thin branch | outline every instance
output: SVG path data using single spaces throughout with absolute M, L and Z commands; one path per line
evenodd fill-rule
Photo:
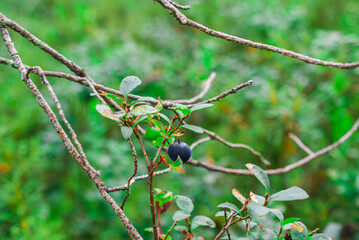
M 181 5 L 171 0 L 168 0 L 173 6 L 179 9 L 185 10 L 189 10 L 191 6 L 187 5 Z
M 72 139 L 76 146 L 81 156 L 83 162 L 85 166 L 87 166 L 91 170 L 90 172 L 95 174 L 99 176 L 100 175 L 99 171 L 97 171 L 90 165 L 84 152 L 81 144 L 78 139 L 76 134 L 72 127 L 66 118 L 65 114 L 62 109 L 61 105 L 52 87 L 44 74 L 43 70 L 39 67 L 34 67 L 30 68 L 27 68 L 27 72 L 26 75 L 28 80 L 28 75 L 31 71 L 39 75 L 42 81 L 46 86 L 55 104 L 61 119 L 62 119 L 65 125 L 69 131 L 71 135 Z
M 190 147 L 192 151 L 196 146 L 197 146 L 202 143 L 212 140 L 212 138 L 210 137 L 207 137 L 200 139 L 193 143 L 192 143 Z
M 321 228 L 316 228 L 316 229 L 309 233 L 308 236 L 314 236 L 312 235 L 320 230 L 320 229 Z
M 282 168 L 273 169 L 265 170 L 268 175 L 274 175 L 283 174 L 291 171 L 306 164 L 324 154 L 336 148 L 346 141 L 358 130 L 359 126 L 359 120 L 358 118 L 350 130 L 337 141 L 330 145 L 325 147 L 318 151 L 292 164 L 290 164 Z M 212 171 L 216 171 L 236 175 L 249 175 L 253 174 L 250 171 L 242 169 L 234 169 L 221 167 L 217 166 L 204 162 L 198 161 L 191 159 L 186 163 L 190 165 L 202 167 Z
M 189 104 L 197 101 L 204 97 L 205 95 L 209 90 L 211 86 L 215 79 L 216 75 L 215 71 L 214 73 L 213 71 L 208 78 L 203 84 L 203 88 L 201 92 L 197 95 L 189 99 L 177 100 L 171 100 L 171 104 L 172 103 Z
M 270 166 L 270 162 L 264 158 L 261 154 L 249 146 L 245 144 L 237 143 L 232 143 L 223 139 L 213 132 L 210 131 L 202 128 L 203 131 L 213 139 L 214 139 L 220 142 L 229 147 L 234 148 L 243 148 L 249 151 L 254 155 L 258 157 L 263 163 L 264 164 L 268 166 L 269 164 Z
M 160 3 L 160 5 L 168 10 L 181 24 L 190 26 L 195 28 L 207 34 L 208 35 L 244 45 L 258 49 L 262 49 L 274 52 L 293 58 L 295 58 L 301 61 L 311 64 L 325 66 L 347 69 L 354 68 L 359 66 L 359 62 L 345 63 L 325 61 L 307 56 L 303 54 L 270 45 L 252 41 L 250 40 L 211 29 L 199 23 L 188 18 L 182 13 L 173 5 L 167 0 L 155 0 Z
M 111 206 L 120 218 L 126 228 L 127 232 L 137 239 L 141 240 L 143 239 L 124 213 L 117 204 L 106 191 L 102 181 L 97 177 L 97 173 L 92 171 L 93 168 L 88 167 L 81 156 L 77 150 L 74 146 L 59 122 L 56 116 L 46 101 L 37 87 L 33 82 L 29 76 L 26 80 L 27 70 L 20 57 L 12 41 L 6 26 L 4 23 L 4 17 L 0 14 L 0 24 L 1 32 L 5 45 L 14 61 L 18 67 L 22 79 L 26 81 L 24 82 L 31 91 L 35 97 L 40 106 L 48 116 L 51 121 L 51 123 L 57 132 L 64 143 L 69 152 L 81 166 L 88 176 L 95 184 L 99 191 L 101 195 Z
M 210 99 L 208 99 L 204 101 L 193 104 L 188 105 L 185 107 L 190 108 L 197 105 L 219 101 L 223 98 L 231 94 L 233 94 L 237 92 L 239 90 L 246 87 L 251 85 L 254 82 L 251 80 L 248 81 L 243 83 L 225 92 L 224 92 L 217 96 Z
M 137 154 L 134 146 L 132 142 L 131 138 L 128 138 L 127 140 L 129 144 L 132 151 L 132 153 L 134 161 L 134 169 L 133 173 L 128 179 L 127 187 L 127 191 L 122 203 L 120 207 L 122 210 L 124 207 L 125 203 L 127 199 L 130 194 L 131 188 L 130 189 L 132 179 L 134 178 L 137 173 L 138 164 L 137 163 Z
M 231 225 L 231 223 L 233 219 L 237 214 L 238 213 L 235 213 L 231 215 L 227 223 L 216 236 L 214 239 L 214 240 L 218 240 L 221 236 Z
M 314 154 L 313 151 L 308 148 L 297 136 L 292 133 L 288 133 L 290 134 L 288 136 L 303 150 L 310 155 Z
M 86 77 L 87 75 L 83 69 L 79 66 L 73 62 L 68 59 L 57 51 L 39 39 L 24 28 L 14 21 L 7 18 L 0 12 L 0 18 L 2 19 L 1 21 L 5 23 L 10 28 L 18 33 L 26 39 L 50 55 L 54 58 L 62 63 L 66 66 L 77 75 L 79 76 Z
M 129 184 L 124 184 L 124 185 L 108 188 L 106 188 L 106 191 L 109 192 L 113 192 L 117 191 L 126 190 L 128 185 Z M 148 178 L 148 174 L 143 174 L 145 175 L 138 176 L 133 178 L 130 183 L 130 186 L 136 182 L 136 181 L 143 180 Z M 171 171 L 171 169 L 169 168 L 167 168 L 163 170 L 156 171 L 152 174 L 155 176 L 165 174 Z
M 176 226 L 177 222 L 176 220 L 170 228 L 168 232 L 165 236 L 163 240 L 166 240 L 173 228 Z

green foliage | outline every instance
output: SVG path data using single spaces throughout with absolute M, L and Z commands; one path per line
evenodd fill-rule
M 1 12 L 16 21 L 63 54 L 86 69 L 97 82 L 117 89 L 121 79 L 131 75 L 140 76 L 144 83 L 135 89 L 135 93 L 145 96 L 159 96 L 163 99 L 178 99 L 189 98 L 201 92 L 201 84 L 214 69 L 218 75 L 206 97 L 211 97 L 249 79 L 255 80 L 253 86 L 225 99 L 205 111 L 191 113 L 191 123 L 213 131 L 229 141 L 248 144 L 268 159 L 274 168 L 293 162 L 306 155 L 287 138 L 288 131 L 296 133 L 314 151 L 335 141 L 346 132 L 357 116 L 359 103 L 358 70 L 344 70 L 311 66 L 286 57 L 237 45 L 209 37 L 185 26 L 179 26 L 167 12 L 149 1 L 108 0 L 100 1 L 39 1 L 1 0 Z M 42 111 L 20 79 L 18 71 L 0 65 L 0 86 L 3 91 L 0 97 L 0 239 L 52 239 L 128 239 L 115 214 L 100 198 L 94 187 L 65 150 Z M 358 40 L 359 25 L 357 15 L 359 11 L 357 0 L 247 1 L 220 0 L 200 1 L 187 2 L 193 6 L 188 14 L 195 19 L 216 29 L 325 59 L 344 62 L 357 61 L 359 54 Z M 357 212 L 358 178 L 358 135 L 354 135 L 348 142 L 324 157 L 316 160 L 304 167 L 280 176 L 271 176 L 271 191 L 274 193 L 294 185 L 307 189 L 311 199 L 298 204 L 289 201 L 283 210 L 280 202 L 273 203 L 288 216 L 299 216 L 307 226 L 317 226 L 323 229 L 329 221 L 336 221 L 344 227 L 356 226 L 359 221 Z M 129 148 L 111 122 L 102 118 L 94 111 L 97 100 L 89 97 L 90 90 L 71 82 L 50 78 L 67 116 L 83 143 L 86 154 L 108 184 L 114 186 L 126 182 L 133 169 Z M 248 176 L 236 177 L 205 171 L 199 168 L 185 166 L 186 175 L 174 173 L 156 177 L 156 186 L 182 193 L 194 199 L 197 212 L 212 217 L 216 205 L 232 197 L 228 187 L 237 185 L 243 193 L 253 189 L 260 193 L 263 188 L 255 183 L 248 185 Z M 258 163 L 257 157 L 242 149 L 231 149 L 216 142 L 208 142 L 200 145 L 193 153 L 194 160 L 214 162 L 221 166 L 239 168 L 246 162 Z M 150 224 L 150 217 L 143 214 L 148 203 L 142 194 L 148 190 L 144 181 L 134 184 L 126 213 L 140 231 Z M 61 68 L 54 60 L 11 32 L 25 64 L 39 66 L 46 70 L 57 70 Z M 190 143 L 198 139 L 198 135 L 187 131 L 183 139 Z M 212 239 L 216 232 L 203 231 L 204 239 Z M 145 174 L 143 159 L 139 160 L 139 174 Z M 164 214 L 164 223 L 172 223 L 171 214 Z M 160 120 L 169 125 L 171 121 L 159 112 Z M 10 58 L 2 44 L 0 56 Z M 358 239 L 358 233 L 349 233 L 348 239 Z M 123 99 L 108 95 L 122 105 Z M 147 116 L 143 116 L 143 126 L 148 127 Z M 20 223 L 24 217 L 28 222 L 27 228 Z M 144 239 L 150 239 L 151 235 L 143 231 Z M 18 195 L 19 191 L 27 197 L 23 201 Z M 122 197 L 122 193 L 114 193 L 116 200 Z M 234 229 L 234 235 L 241 232 L 239 227 Z M 233 197 L 239 208 L 243 205 Z M 38 83 L 45 95 L 46 90 Z
M 298 222 L 299 218 L 290 218 L 284 219 L 284 216 L 281 210 L 275 208 L 271 202 L 280 201 L 285 201 L 302 200 L 308 197 L 307 193 L 299 187 L 294 186 L 290 188 L 271 195 L 267 192 L 264 197 L 250 193 L 250 199 L 245 200 L 241 193 L 237 190 L 233 188 L 232 193 L 244 206 L 240 209 L 235 205 L 231 203 L 222 203 L 217 206 L 231 211 L 225 211 L 217 212 L 216 217 L 225 217 L 225 225 L 228 224 L 228 219 L 237 218 L 239 219 L 233 223 L 245 225 L 245 235 L 246 237 L 250 236 L 250 239 L 262 239 L 266 240 L 281 239 L 306 240 L 312 238 L 309 235 L 307 228 L 302 222 Z M 253 164 L 245 164 L 248 168 L 257 178 L 262 184 L 269 187 L 270 182 L 266 173 L 259 167 Z M 331 238 L 324 234 L 321 236 L 325 236 L 329 239 Z M 243 215 L 246 211 L 248 215 Z

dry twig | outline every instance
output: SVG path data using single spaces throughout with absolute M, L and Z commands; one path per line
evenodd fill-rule
M 180 24 L 187 25 L 195 28 L 207 34 L 208 35 L 244 45 L 258 49 L 262 49 L 277 53 L 293 58 L 295 58 L 306 63 L 317 65 L 333 67 L 339 68 L 346 69 L 354 68 L 359 66 L 359 62 L 344 63 L 325 61 L 307 56 L 303 54 L 270 45 L 252 41 L 247 39 L 242 38 L 222 32 L 214 30 L 188 18 L 188 17 L 178 10 L 178 7 L 168 0 L 156 0 L 160 5 L 166 9 L 178 20 Z

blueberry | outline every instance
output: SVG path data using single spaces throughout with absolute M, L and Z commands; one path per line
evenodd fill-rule
M 188 161 L 190 159 L 191 155 L 191 150 L 188 144 L 184 143 L 185 142 L 180 142 L 179 145 L 180 149 L 179 147 L 179 155 L 181 159 L 183 162 L 184 163 Z
M 168 154 L 173 161 L 176 161 L 179 155 L 179 143 L 175 142 L 176 143 L 171 144 L 169 148 L 168 149 Z
M 179 156 L 184 164 L 186 162 L 190 159 L 191 155 L 191 150 L 187 143 L 181 142 L 177 142 L 170 145 L 170 147 L 168 149 L 168 154 L 173 161 L 176 161 Z

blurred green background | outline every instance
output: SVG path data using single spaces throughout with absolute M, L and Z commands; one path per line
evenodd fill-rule
M 253 49 L 210 37 L 196 30 L 181 26 L 164 9 L 148 0 L 75 0 L 1 0 L 0 11 L 17 22 L 56 49 L 86 69 L 96 82 L 115 88 L 125 76 L 136 75 L 144 82 L 134 93 L 166 99 L 190 98 L 201 90 L 201 84 L 213 70 L 217 72 L 215 83 L 206 97 L 212 97 L 250 79 L 255 80 L 253 85 L 217 103 L 211 108 L 193 114 L 189 122 L 206 128 L 233 142 L 248 144 L 272 162 L 271 168 L 281 167 L 306 156 L 287 136 L 287 132 L 294 132 L 313 150 L 317 150 L 335 141 L 351 127 L 359 113 L 359 69 L 345 70 L 311 65 L 273 53 Z M 127 239 L 123 225 L 110 207 L 99 195 L 94 185 L 66 150 L 46 116 L 20 78 L 17 70 L 1 65 L 0 70 L 0 182 L 0 239 Z M 253 40 L 278 46 L 329 61 L 350 62 L 359 60 L 359 2 L 355 0 L 274 0 L 270 1 L 192 0 L 180 2 L 192 4 L 192 9 L 187 12 L 188 16 L 212 28 Z M 282 205 L 286 217 L 299 217 L 311 229 L 318 227 L 323 230 L 329 223 L 338 223 L 343 230 L 341 239 L 359 239 L 359 134 L 355 134 L 345 144 L 299 169 L 283 175 L 270 177 L 273 192 L 295 185 L 305 189 L 311 197 L 307 200 Z M 83 144 L 88 157 L 95 168 L 102 171 L 102 178 L 107 186 L 123 185 L 132 172 L 133 164 L 127 142 L 123 140 L 114 122 L 104 118 L 93 109 L 97 102 L 90 94 L 89 89 L 63 79 L 50 79 L 69 119 Z M 222 219 L 214 218 L 219 203 L 226 201 L 237 203 L 230 191 L 235 188 L 248 195 L 250 189 L 261 195 L 265 192 L 252 176 L 232 176 L 184 165 L 186 175 L 175 172 L 155 178 L 155 187 L 193 198 L 196 215 L 207 215 L 220 224 Z M 243 168 L 246 163 L 252 162 L 264 168 L 255 156 L 242 149 L 230 149 L 216 142 L 208 142 L 196 147 L 192 158 L 226 167 Z M 135 183 L 124 211 L 146 240 L 151 238 L 143 229 L 151 226 L 146 181 Z M 12 31 L 12 36 L 25 64 L 38 65 L 47 70 L 68 71 L 67 69 Z M 177 209 L 173 207 L 163 217 L 164 230 L 172 225 L 171 215 Z M 202 229 L 197 230 L 207 239 L 211 239 L 218 230 Z M 189 133 L 182 139 L 190 144 L 202 136 Z M 0 43 L 0 56 L 10 58 L 4 46 Z M 144 161 L 141 157 L 139 174 L 145 173 Z M 124 193 L 114 193 L 113 197 L 120 202 Z M 46 89 L 40 86 L 45 96 L 50 99 Z

